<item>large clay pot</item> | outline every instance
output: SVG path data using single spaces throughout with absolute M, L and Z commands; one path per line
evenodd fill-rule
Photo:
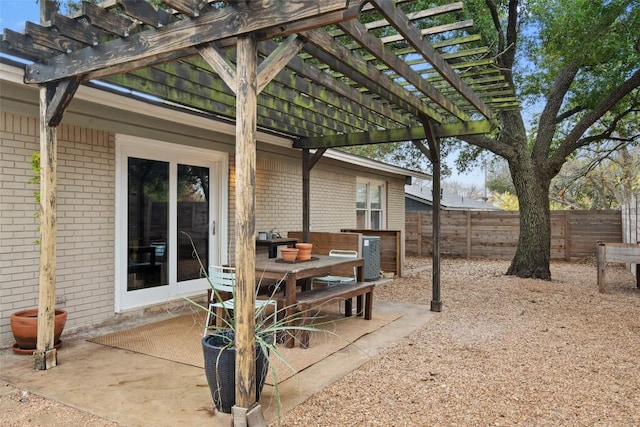
M 204 336 L 202 343 L 206 377 L 216 409 L 224 413 L 231 413 L 232 408 L 235 404 L 235 365 L 236 349 L 228 344 L 234 340 L 233 334 L 229 332 Z M 255 364 L 256 382 L 255 398 L 258 403 L 264 385 L 269 364 L 268 354 L 256 343 L 255 348 Z
M 297 260 L 307 260 L 311 258 L 312 246 L 314 246 L 310 243 L 304 243 L 300 242 L 302 243 L 296 243 L 296 247 L 298 250 Z
M 10 324 L 16 343 L 13 348 L 14 352 L 21 354 L 32 354 L 36 348 L 37 344 L 37 335 L 38 309 L 26 309 L 12 314 Z M 54 320 L 54 346 L 58 348 L 61 343 L 60 338 L 66 322 L 67 316 L 66 310 L 60 309 L 55 309 Z

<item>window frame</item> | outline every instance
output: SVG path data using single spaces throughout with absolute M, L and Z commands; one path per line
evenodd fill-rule
M 384 180 L 379 180 L 362 177 L 358 177 L 356 181 L 356 222 L 358 222 L 358 216 L 359 212 L 364 212 L 365 223 L 363 228 L 358 225 L 358 228 L 369 229 L 386 229 L 386 220 L 387 216 L 386 211 L 386 202 L 387 184 Z M 371 192 L 373 187 L 380 188 L 380 208 L 372 208 L 372 201 Z M 358 190 L 362 185 L 366 186 L 366 207 L 364 208 L 358 207 Z M 379 222 L 379 228 L 372 228 L 372 220 L 374 212 L 379 212 L 380 217 Z

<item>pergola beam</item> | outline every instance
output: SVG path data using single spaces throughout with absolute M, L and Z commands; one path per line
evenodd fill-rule
M 234 3 L 234 7 L 228 7 L 205 13 L 197 18 L 178 21 L 158 29 L 152 29 L 124 38 L 116 38 L 97 47 L 89 47 L 63 55 L 55 56 L 45 63 L 37 63 L 26 66 L 25 83 L 43 83 L 88 73 L 127 63 L 148 59 L 152 60 L 159 56 L 193 47 L 197 44 L 209 43 L 218 40 L 264 30 L 294 21 L 313 17 L 315 26 L 327 25 L 321 14 L 345 9 L 347 0 L 300 0 L 283 4 L 279 2 L 242 2 Z M 109 20 L 103 27 L 115 32 Z M 100 8 L 107 15 L 117 16 Z M 120 26 L 117 30 L 128 31 Z M 119 52 L 115 57 L 112 52 Z M 105 22 L 98 19 L 99 24 Z
M 427 138 L 424 126 L 409 127 L 366 132 L 335 135 L 329 135 L 322 137 L 301 138 L 293 143 L 294 148 L 325 148 L 355 146 L 359 145 L 389 143 L 416 140 L 421 140 Z M 483 134 L 491 132 L 495 127 L 497 123 L 485 120 L 480 121 L 466 122 L 447 124 L 432 124 L 433 133 L 436 138 L 441 138 L 464 135 Z

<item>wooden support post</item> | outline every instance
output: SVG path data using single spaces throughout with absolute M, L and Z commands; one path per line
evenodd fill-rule
M 255 321 L 255 202 L 256 186 L 255 179 L 256 157 L 257 83 L 257 46 L 255 34 L 248 34 L 238 38 L 237 48 L 236 151 L 236 198 L 235 226 L 236 304 L 235 320 L 236 324 L 236 406 L 249 409 L 255 402 Z
M 40 256 L 37 343 L 34 355 L 34 370 L 44 370 L 57 366 L 57 354 L 54 346 L 56 270 L 56 201 L 57 139 L 56 128 L 48 126 L 46 116 L 48 108 L 55 85 L 45 85 L 40 88 L 40 227 Z
M 433 253 L 432 292 L 431 311 L 438 312 L 442 312 L 442 304 L 440 292 L 441 272 L 440 246 L 441 212 L 441 160 L 439 142 L 435 135 L 432 122 L 430 118 L 423 116 L 422 121 L 429 146 L 430 157 L 433 167 L 433 197 Z
M 310 173 L 312 167 L 310 163 L 310 153 L 309 149 L 303 149 L 302 152 L 302 220 L 303 224 L 302 231 L 302 242 L 310 242 Z

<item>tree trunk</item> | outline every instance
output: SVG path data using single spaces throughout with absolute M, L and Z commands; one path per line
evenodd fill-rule
M 510 163 L 510 168 L 520 207 L 520 228 L 518 244 L 515 255 L 506 274 L 524 278 L 534 278 L 546 280 L 551 280 L 550 265 L 550 253 L 551 231 L 549 197 L 548 198 L 550 180 L 540 175 L 541 167 L 533 163 L 531 158 L 526 158 Z

